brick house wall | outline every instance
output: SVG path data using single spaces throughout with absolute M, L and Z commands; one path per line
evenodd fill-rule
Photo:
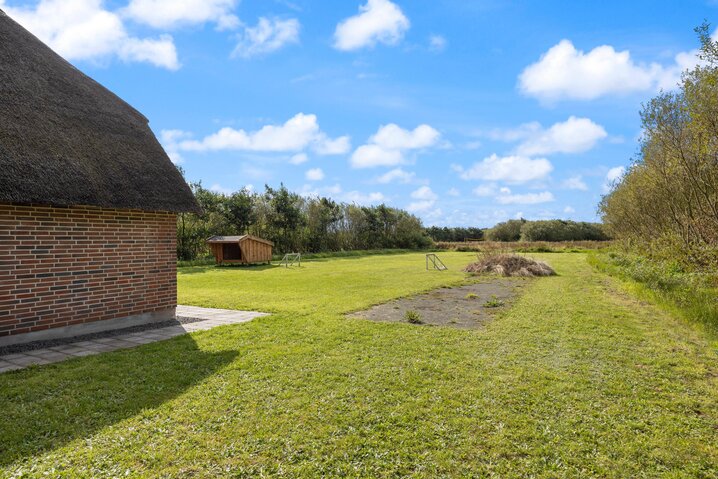
M 17 206 L 0 204 L 0 337 L 166 310 L 176 307 L 176 217 L 175 213 L 78 207 Z

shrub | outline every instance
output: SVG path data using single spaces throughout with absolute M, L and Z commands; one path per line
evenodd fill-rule
M 511 220 L 497 224 L 493 227 L 486 231 L 485 238 L 490 241 L 499 241 L 508 242 L 519 241 L 521 234 L 521 228 L 527 221 L 523 219 Z
M 409 311 L 406 311 L 404 316 L 407 321 L 408 322 L 412 324 L 423 324 L 423 321 L 421 316 L 417 311 L 411 310 L 407 310 Z

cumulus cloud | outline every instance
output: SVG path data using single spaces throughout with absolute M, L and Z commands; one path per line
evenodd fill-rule
M 563 211 L 566 214 L 571 214 L 575 213 L 575 209 L 574 208 L 570 206 L 566 206 Z
M 228 150 L 270 152 L 300 152 L 310 147 L 319 154 L 335 151 L 326 147 L 327 143 L 332 143 L 336 141 L 330 139 L 320 129 L 316 115 L 300 113 L 281 125 L 267 125 L 254 132 L 248 132 L 242 129 L 238 130 L 230 127 L 225 127 L 201 140 L 185 140 L 179 143 L 179 149 L 187 151 L 215 151 Z M 294 157 L 295 161 L 302 157 Z
M 555 153 L 581 153 L 592 149 L 598 141 L 607 137 L 606 129 L 587 118 L 579 118 L 572 116 L 567 121 L 554 124 L 547 129 L 538 129 L 526 138 L 517 148 L 517 154 L 526 156 L 543 155 Z
M 339 155 L 347 153 L 351 150 L 351 140 L 349 136 L 342 136 L 335 139 L 332 139 L 321 133 L 314 147 L 317 154 L 324 155 Z
M 523 156 L 545 155 L 556 153 L 581 153 L 592 149 L 598 142 L 608 136 L 604 128 L 600 125 L 587 118 L 580 118 L 571 115 L 566 121 L 553 124 L 548 128 L 544 128 L 539 122 L 531 122 L 512 129 L 496 129 L 490 132 L 488 136 L 495 140 L 511 142 L 520 142 L 516 149 L 517 154 Z
M 385 184 L 396 182 L 399 183 L 409 183 L 413 182 L 416 176 L 415 173 L 406 171 L 400 168 L 395 168 L 380 176 L 376 178 L 375 182 Z
M 456 188 L 451 187 L 447 192 L 447 195 L 454 197 L 457 197 L 461 195 L 460 191 Z
M 429 125 L 423 124 L 417 127 L 412 131 L 403 129 L 395 124 L 389 124 L 380 127 L 376 134 L 371 137 L 369 141 L 386 149 L 394 149 L 398 150 L 405 149 L 417 149 L 430 147 L 436 144 L 441 134 Z
M 435 200 L 439 197 L 434 193 L 430 187 L 426 186 L 422 186 L 411 193 L 411 198 L 415 199 L 424 200 Z
M 621 180 L 621 179 L 625 174 L 627 170 L 624 166 L 617 166 L 619 167 L 614 167 L 608 170 L 603 187 L 604 192 L 609 193 L 614 185 Z
M 255 27 L 246 27 L 240 37 L 240 41 L 235 48 L 232 55 L 244 58 L 250 58 L 255 56 L 267 54 L 278 50 L 287 45 L 299 42 L 300 22 L 296 19 L 288 19 L 284 20 L 275 18 L 271 19 L 261 17 Z
M 412 130 L 406 130 L 395 124 L 382 125 L 376 133 L 369 138 L 368 144 L 360 146 L 353 154 L 350 161 L 353 168 L 368 168 L 380 166 L 395 166 L 405 162 L 404 151 L 415 150 L 433 147 L 438 143 L 441 135 L 437 130 L 426 124 L 421 125 Z
M 184 159 L 179 152 L 179 143 L 183 140 L 191 137 L 191 133 L 176 129 L 169 130 L 162 130 L 160 134 L 160 142 L 173 163 L 177 165 L 183 163 Z
M 310 181 L 320 181 L 324 179 L 325 175 L 322 169 L 320 168 L 315 168 L 313 169 L 307 170 L 305 174 L 305 178 Z
M 411 202 L 407 207 L 408 212 L 424 212 L 433 208 L 438 198 L 437 194 L 433 192 L 431 188 L 427 186 L 421 186 L 421 187 L 412 192 L 410 196 L 417 201 Z
M 586 52 L 577 49 L 570 40 L 564 39 L 544 53 L 537 62 L 526 67 L 519 77 L 519 88 L 526 95 L 549 101 L 564 99 L 589 100 L 612 94 L 627 94 L 675 87 L 682 71 L 700 63 L 695 51 L 682 52 L 675 56 L 673 64 L 665 66 L 657 63 L 636 63 L 628 50 L 616 51 L 611 45 L 603 45 Z
M 387 150 L 378 145 L 362 145 L 353 153 L 350 162 L 353 168 L 369 168 L 381 166 L 394 166 L 404 162 L 404 157 L 401 151 L 395 150 Z
M 133 20 L 150 26 L 154 28 L 171 28 L 179 26 L 201 24 L 209 22 L 215 22 L 218 29 L 227 29 L 236 28 L 240 23 L 239 18 L 232 13 L 238 0 L 131 0 L 124 11 L 125 15 Z
M 500 157 L 494 154 L 466 169 L 456 164 L 452 167 L 459 175 L 462 179 L 469 180 L 500 181 L 504 181 L 510 183 L 523 183 L 531 181 L 543 179 L 553 170 L 553 166 L 547 159 L 543 158 L 534 159 L 521 156 L 510 156 Z
M 74 0 L 70 3 L 63 0 L 42 0 L 33 7 L 12 7 L 5 5 L 4 0 L 0 0 L 0 5 L 6 13 L 47 44 L 60 55 L 69 60 L 83 60 L 100 61 L 115 57 L 126 62 L 140 62 L 171 70 L 177 70 L 180 66 L 175 45 L 171 36 L 163 35 L 156 38 L 139 38 L 131 36 L 126 30 L 120 15 L 103 8 L 102 0 Z
M 618 167 L 611 168 L 607 173 L 606 178 L 609 182 L 613 182 L 619 179 L 625 174 L 626 170 L 626 168 L 622 166 L 618 166 Z
M 579 175 L 566 179 L 563 183 L 563 187 L 568 189 L 585 191 L 588 190 L 588 186 L 586 184 L 583 180 L 581 175 Z
M 531 204 L 537 204 L 555 201 L 554 195 L 550 192 L 546 191 L 547 192 L 535 193 L 519 194 L 509 195 L 511 194 L 496 196 L 496 201 L 501 204 L 507 205 L 512 204 L 522 204 L 526 205 Z
M 360 7 L 359 14 L 348 18 L 336 26 L 334 47 L 340 50 L 349 51 L 374 46 L 378 43 L 393 45 L 399 42 L 410 27 L 410 23 L 408 19 L 397 5 L 388 0 L 368 0 L 367 4 Z

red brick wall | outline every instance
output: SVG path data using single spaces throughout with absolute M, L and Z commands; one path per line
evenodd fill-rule
M 128 316 L 176 307 L 176 215 L 171 213 L 105 209 L 86 207 L 59 208 L 39 206 L 0 205 L 0 337 L 57 327 Z

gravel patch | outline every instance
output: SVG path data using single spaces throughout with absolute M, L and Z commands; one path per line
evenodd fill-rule
M 407 312 L 415 317 L 415 324 L 452 327 L 462 329 L 475 329 L 480 328 L 512 303 L 524 288 L 532 281 L 528 278 L 497 278 L 490 281 L 448 288 L 442 288 L 414 296 L 401 298 L 371 307 L 370 309 L 349 314 L 349 318 L 367 319 L 372 321 L 409 323 Z
M 169 320 L 107 331 L 81 335 L 67 338 L 37 341 L 20 344 L 4 346 L 0 347 L 0 357 L 7 355 L 27 352 L 35 350 L 44 349 L 86 341 L 107 338 L 111 338 L 128 334 L 153 330 L 175 326 L 189 324 L 205 321 L 207 319 L 176 316 L 174 320 Z

